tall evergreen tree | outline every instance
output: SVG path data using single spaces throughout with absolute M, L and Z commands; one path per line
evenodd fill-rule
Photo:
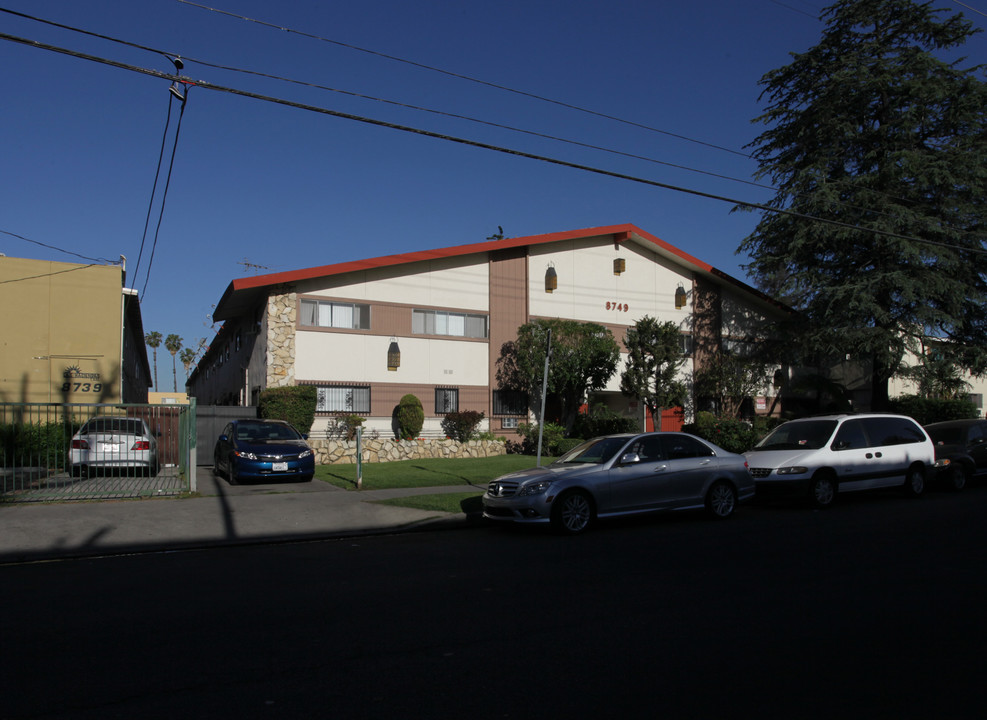
M 826 24 L 820 43 L 803 53 L 793 53 L 790 64 L 767 73 L 761 80 L 767 111 L 756 120 L 768 127 L 752 144 L 759 179 L 769 178 L 778 190 L 770 206 L 799 214 L 766 213 L 741 248 L 753 258 L 747 268 L 757 284 L 802 312 L 802 320 L 787 329 L 805 352 L 815 355 L 870 358 L 873 362 L 873 408 L 886 406 L 888 382 L 907 349 L 917 349 L 924 338 L 941 338 L 974 371 L 987 368 L 987 337 L 983 306 L 987 297 L 987 257 L 984 253 L 987 213 L 987 94 L 982 67 L 963 67 L 966 61 L 946 58 L 976 32 L 966 18 L 911 0 L 841 0 L 823 11 Z M 842 224 L 823 223 L 803 216 L 821 218 Z

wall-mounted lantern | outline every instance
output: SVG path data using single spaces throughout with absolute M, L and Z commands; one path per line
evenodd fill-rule
M 547 293 L 551 293 L 558 288 L 558 280 L 556 271 L 554 267 L 550 265 L 546 271 L 545 280 L 545 290 Z
M 687 303 L 687 294 L 682 284 L 680 283 L 677 288 L 674 295 L 675 301 L 675 305 L 676 309 L 680 309 L 685 307 Z
M 392 338 L 387 352 L 387 371 L 396 371 L 400 366 L 400 362 L 401 358 L 400 354 L 400 350 L 395 338 Z
M 626 266 L 625 259 L 619 257 L 614 259 L 613 264 L 613 271 L 614 275 L 618 276 L 626 270 Z

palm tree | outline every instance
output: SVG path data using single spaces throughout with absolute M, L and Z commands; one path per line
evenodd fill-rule
M 176 334 L 169 334 L 164 342 L 167 349 L 173 357 L 173 378 L 174 384 L 173 391 L 177 393 L 177 372 L 176 355 L 182 347 L 182 338 Z
M 179 358 L 185 367 L 186 381 L 188 380 L 189 370 L 196 360 L 196 352 L 193 348 L 187 347 L 180 352 Z
M 153 354 L 154 387 L 157 392 L 158 389 L 156 359 L 156 350 L 161 345 L 162 339 L 161 332 L 153 331 L 145 334 L 145 341 L 146 345 L 152 348 Z

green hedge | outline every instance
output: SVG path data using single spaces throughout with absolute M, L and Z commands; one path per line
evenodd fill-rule
M 315 386 L 301 385 L 266 389 L 261 392 L 258 405 L 260 417 L 264 419 L 273 419 L 286 421 L 296 428 L 300 433 L 307 435 L 310 431 L 314 420 L 318 397 L 318 391 Z
M 468 410 L 452 412 L 446 414 L 441 423 L 441 427 L 449 438 L 462 442 L 466 442 L 474 437 L 478 427 L 485 417 L 483 412 Z
M 980 416 L 980 412 L 974 404 L 968 400 L 942 399 L 923 398 L 915 395 L 907 395 L 892 399 L 889 404 L 889 408 L 892 412 L 913 417 L 921 426 L 936 422 L 957 419 L 976 418 Z
M 698 412 L 694 423 L 683 426 L 683 431 L 707 440 L 730 452 L 743 453 L 747 451 L 766 435 L 769 430 L 780 422 L 776 419 L 756 418 L 753 423 L 731 418 L 720 418 L 709 412 Z
M 67 426 L 59 421 L 45 423 L 7 424 L 0 425 L 0 466 L 5 467 L 46 467 L 50 469 L 63 469 L 67 464 L 67 457 L 72 434 L 79 429 L 79 425 Z

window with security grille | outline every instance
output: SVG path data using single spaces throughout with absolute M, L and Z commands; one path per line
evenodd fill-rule
M 436 414 L 444 414 L 458 411 L 458 389 L 452 388 L 437 388 L 435 391 L 435 410 Z
M 318 388 L 316 412 L 344 412 L 366 414 L 370 414 L 370 388 L 357 386 L 332 386 Z
M 492 398 L 492 413 L 495 415 L 526 415 L 528 411 L 528 394 L 523 392 L 510 390 L 494 390 Z
M 351 329 L 370 329 L 370 308 L 367 304 L 330 302 L 304 299 L 300 302 L 300 321 L 303 326 L 338 328 Z

